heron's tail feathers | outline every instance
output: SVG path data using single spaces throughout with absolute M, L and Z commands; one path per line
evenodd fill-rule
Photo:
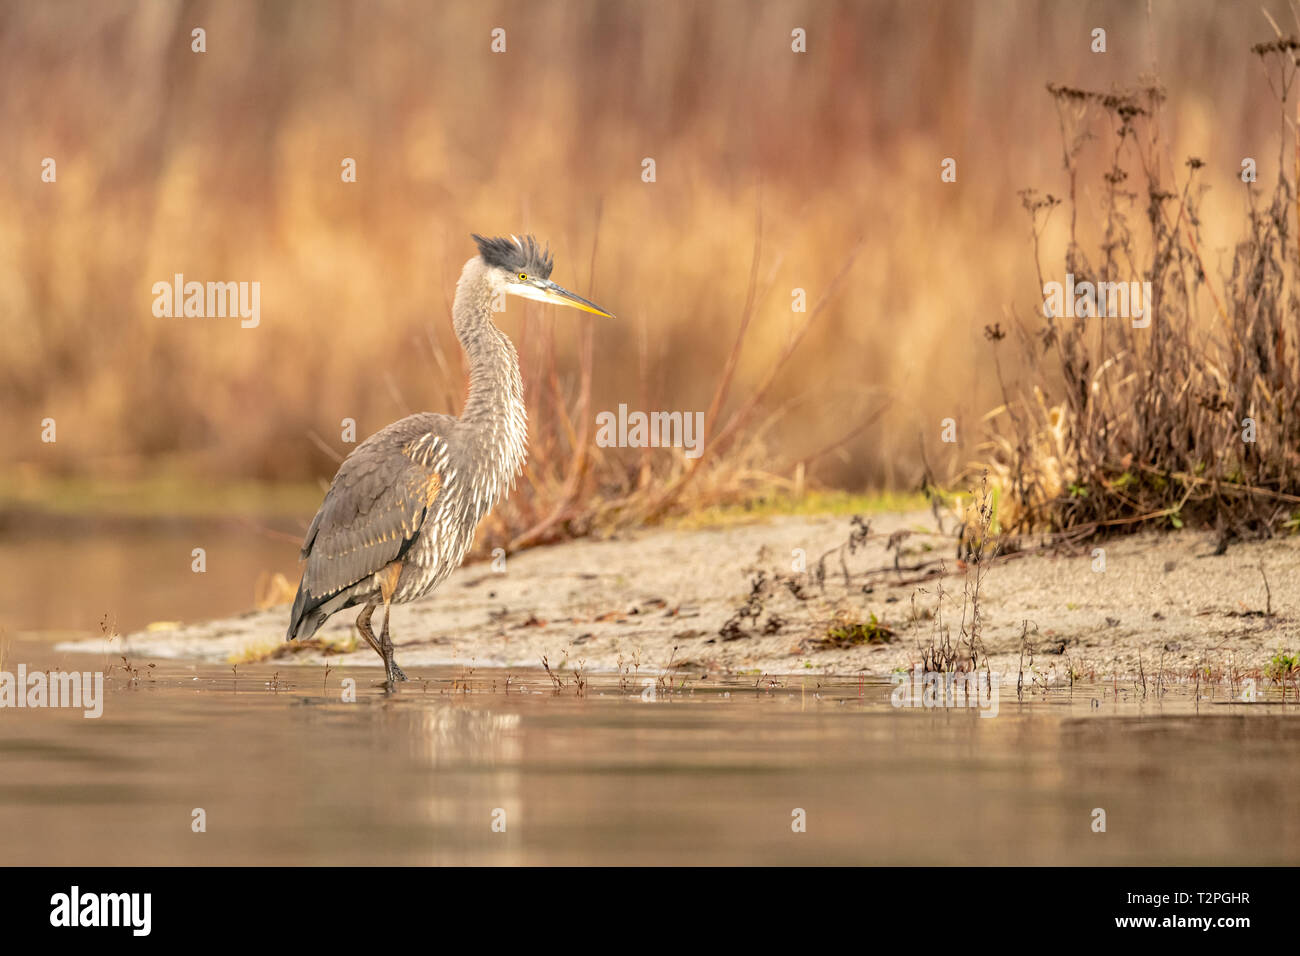
M 331 615 L 348 604 L 348 596 L 344 593 L 322 598 L 314 596 L 300 585 L 295 599 L 286 636 L 287 641 L 308 639 L 320 628 Z

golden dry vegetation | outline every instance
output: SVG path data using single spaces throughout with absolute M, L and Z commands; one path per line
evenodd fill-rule
M 984 327 L 1041 324 L 1039 268 L 1063 272 L 1068 243 L 1104 236 L 1108 157 L 1082 154 L 1076 220 L 1060 214 L 1042 224 L 1037 261 L 1019 190 L 1064 191 L 1063 149 L 1050 82 L 1098 91 L 1139 86 L 1154 68 L 1167 92 L 1159 153 L 1172 180 L 1189 154 L 1202 158 L 1199 249 L 1212 285 L 1231 267 L 1252 206 L 1238 177 L 1243 155 L 1257 159 L 1261 184 L 1278 177 L 1278 107 L 1251 44 L 1274 36 L 1257 7 L 1178 2 L 1069 4 L 1046 2 L 796 2 L 170 3 L 9 3 L 0 8 L 0 429 L 0 473 L 13 480 L 174 475 L 183 481 L 312 479 L 332 474 L 342 418 L 355 418 L 361 436 L 414 409 L 458 410 L 463 375 L 448 315 L 454 280 L 473 248 L 467 234 L 533 231 L 553 244 L 557 280 L 615 310 L 621 319 L 600 324 L 514 305 L 502 321 L 524 353 L 533 427 L 533 465 L 497 536 L 523 544 L 579 520 L 573 502 L 599 483 L 607 513 L 655 516 L 689 470 L 678 456 L 597 450 L 589 440 L 594 411 L 618 406 L 710 411 L 711 437 L 728 436 L 689 487 L 707 505 L 736 489 L 799 490 L 803 476 L 833 487 L 914 489 L 927 468 L 941 481 L 983 456 L 984 414 L 1005 398 Z M 193 279 L 261 282 L 261 326 L 242 330 L 235 319 L 155 319 L 151 286 L 178 273 Z M 1000 372 L 1013 392 L 1054 377 L 1003 348 Z M 940 419 L 958 420 L 958 444 L 939 442 Z M 1108 52 L 1090 53 L 1090 29 L 1107 28 Z M 342 158 L 357 159 L 358 183 L 340 182 Z M 40 442 L 42 418 L 57 419 L 58 443 Z M 793 288 L 807 289 L 810 313 L 791 312 Z M 807 29 L 808 53 L 791 53 L 792 28 Z M 944 157 L 958 160 L 957 183 L 939 181 Z M 492 28 L 507 29 L 507 52 L 489 51 Z M 57 159 L 57 184 L 41 182 L 41 160 Z M 207 53 L 190 52 L 193 27 L 207 30 Z M 657 182 L 641 181 L 643 158 L 656 159 Z M 1276 20 L 1293 24 L 1285 3 L 1266 2 Z

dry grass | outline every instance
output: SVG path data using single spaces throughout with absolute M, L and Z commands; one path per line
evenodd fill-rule
M 1234 536 L 1294 530 L 1300 521 L 1300 350 L 1297 295 L 1300 270 L 1296 212 L 1300 151 L 1290 113 L 1297 107 L 1296 41 L 1282 38 L 1253 48 L 1276 95 L 1279 167 L 1272 184 L 1237 182 L 1244 210 L 1243 235 L 1216 271 L 1205 252 L 1202 200 L 1208 188 L 1204 161 L 1191 156 L 1176 168 L 1162 127 L 1166 92 L 1155 85 L 1109 94 L 1049 85 L 1059 115 L 1066 179 L 1063 198 L 1026 190 L 1023 203 L 1031 218 L 1039 285 L 1049 281 L 1150 282 L 1153 299 L 1150 326 L 1141 329 L 1124 318 L 1039 318 L 1016 326 L 1030 365 L 1025 379 L 1003 386 L 1005 403 L 993 413 L 993 458 L 1003 497 L 998 517 L 1003 530 L 1113 530 L 1194 523 L 1219 530 L 1222 548 Z M 1039 243 L 1050 218 L 1068 216 L 1068 240 L 1058 268 L 1045 270 Z M 1003 332 L 989 329 L 996 358 Z
M 727 440 L 787 479 L 877 405 L 878 394 L 853 372 L 881 378 L 890 358 L 841 355 L 829 375 L 814 359 L 841 336 L 862 343 L 859 303 L 886 291 L 876 270 L 856 274 L 854 297 L 826 295 L 865 229 L 844 202 L 869 195 L 863 184 L 809 196 L 804 172 L 825 171 L 825 158 L 790 142 L 791 123 L 812 141 L 869 137 L 865 116 L 845 112 L 840 91 L 858 65 L 802 70 L 788 46 L 788 11 L 628 4 L 611 17 L 603 3 L 462 5 L 391 4 L 363 15 L 351 3 L 217 4 L 61 4 L 0 10 L 0 162 L 36 172 L 0 182 L 0 200 L 11 213 L 0 225 L 0 375 L 10 388 L 0 414 L 9 442 L 0 465 L 59 475 L 290 479 L 328 475 L 344 417 L 355 419 L 359 439 L 410 410 L 459 411 L 465 374 L 448 315 L 456 274 L 473 247 L 468 232 L 534 231 L 554 246 L 559 281 L 610 306 L 622 319 L 596 326 L 513 302 L 501 322 L 525 353 L 537 463 L 528 485 L 557 484 L 514 529 L 525 534 L 565 505 L 575 445 L 590 443 L 594 412 L 618 405 L 708 411 L 717 430 L 756 393 L 764 396 L 743 420 L 768 420 L 773 441 L 763 453 L 740 424 Z M 193 279 L 261 281 L 262 325 L 248 331 L 227 320 L 163 320 L 150 315 L 152 283 L 180 272 Z M 779 379 L 764 384 L 807 316 L 790 312 L 791 288 L 807 289 L 809 308 L 826 299 L 819 321 Z M 859 470 L 875 457 L 856 445 L 836 447 L 833 467 Z M 510 29 L 510 53 L 495 58 L 486 48 L 493 17 Z M 826 9 L 800 18 L 827 37 L 844 22 Z M 189 30 L 201 20 L 213 41 L 208 55 L 191 54 Z M 31 426 L 49 415 L 59 422 L 59 442 L 44 446 Z M 848 12 L 864 35 L 889 15 L 884 9 Z M 691 472 L 690 489 L 706 486 L 698 466 L 654 461 L 655 470 Z M 769 224 L 763 258 L 753 262 L 756 208 Z M 849 187 L 860 171 L 845 154 L 830 179 Z M 645 487 L 639 462 L 623 462 L 628 494 Z M 676 504 L 681 475 L 669 474 L 670 499 L 642 503 L 657 512 Z M 58 159 L 58 183 L 39 182 L 40 157 Z M 358 183 L 339 182 L 340 157 L 358 159 Z M 658 182 L 640 181 L 643 156 L 658 159 Z M 753 95 L 767 102 L 763 124 L 751 126 Z M 809 413 L 832 401 L 840 413 L 830 422 Z M 742 317 L 748 324 L 744 355 L 733 350 Z M 713 406 L 724 365 L 728 404 Z M 680 42 L 695 35 L 708 55 Z M 714 36 L 739 25 L 744 37 Z
M 916 487 L 927 454 L 938 475 L 970 458 L 977 429 L 963 416 L 958 446 L 936 444 L 937 421 L 990 407 L 999 393 L 985 361 L 972 361 L 987 315 L 1028 283 L 1014 188 L 1047 177 L 1059 159 L 1033 134 L 1051 115 L 1038 92 L 1048 75 L 1099 85 L 1128 74 L 1147 29 L 1141 4 L 1077 10 L 1054 3 L 807 3 L 509 2 L 375 5 L 329 2 L 57 2 L 0 8 L 0 186 L 0 379 L 6 383 L 0 473 L 134 478 L 164 474 L 203 484 L 219 479 L 302 480 L 329 476 L 343 417 L 363 436 L 411 410 L 458 411 L 464 375 L 446 314 L 471 231 L 536 231 L 555 245 L 558 279 L 619 313 L 620 322 L 594 326 L 527 308 L 502 320 L 527 354 L 536 463 L 510 527 L 494 529 L 497 541 L 662 511 L 751 482 L 753 469 L 798 489 L 803 475 L 836 487 Z M 1251 28 L 1208 1 L 1157 7 L 1151 34 L 1181 89 L 1179 141 L 1195 141 L 1209 108 L 1223 162 L 1267 125 L 1256 87 L 1226 54 Z M 755 394 L 763 393 L 706 467 L 654 455 L 647 479 L 639 455 L 574 458 L 593 411 L 629 404 L 711 411 L 717 434 Z M 192 278 L 262 282 L 262 326 L 246 331 L 220 321 L 154 319 L 150 285 L 179 271 Z M 806 289 L 810 308 L 825 296 L 860 240 L 861 252 L 776 379 L 767 380 L 805 317 L 790 311 L 791 289 Z M 613 514 L 573 514 L 574 479 L 615 489 Z M 1103 13 L 1115 48 L 1104 57 L 1088 53 L 1086 37 Z M 507 55 L 488 53 L 488 30 L 500 23 L 510 33 Z M 764 251 L 753 283 L 756 208 L 763 210 Z M 48 415 L 59 421 L 59 443 L 41 444 L 38 422 Z M 58 185 L 39 182 L 41 157 L 58 159 Z M 339 183 L 341 157 L 358 159 L 358 183 Z M 209 53 L 189 52 L 193 25 L 208 29 Z M 789 52 L 793 25 L 808 30 L 808 55 Z M 940 183 L 939 160 L 958 158 L 958 183 Z M 658 160 L 658 182 L 640 181 L 644 156 Z M 878 423 L 854 435 L 887 398 L 894 398 Z M 741 321 L 746 349 L 732 361 Z
M 933 611 L 927 615 L 917 614 L 915 593 L 928 594 L 929 589 L 917 586 L 911 602 L 912 630 L 918 638 L 918 657 L 911 665 L 923 673 L 974 673 L 982 667 L 990 674 L 989 657 L 983 642 L 984 617 L 981 607 L 981 590 L 989 570 L 1001 555 L 1001 541 L 994 529 L 994 504 L 991 486 L 986 473 L 981 478 L 979 489 L 971 492 L 972 504 L 966 516 L 966 528 L 959 534 L 960 558 L 958 565 L 962 582 L 962 601 L 955 642 L 951 623 L 944 616 L 946 563 L 940 559 L 934 587 Z M 930 621 L 925 644 L 919 642 L 920 625 L 927 617 Z
M 579 348 L 580 364 L 574 396 L 566 395 L 560 383 L 553 326 L 545 326 L 537 343 L 525 332 L 521 354 L 531 419 L 530 450 L 520 489 L 483 523 L 476 547 L 480 552 L 498 547 L 513 551 L 540 543 L 657 522 L 672 515 L 689 514 L 801 490 L 805 469 L 859 434 L 877 420 L 881 409 L 849 424 L 831 445 L 809 451 L 796 463 L 772 458 L 767 436 L 785 408 L 764 409 L 763 402 L 795 354 L 800 341 L 834 299 L 860 252 L 860 245 L 847 250 L 835 276 L 822 295 L 797 322 L 785 347 L 770 359 L 756 388 L 739 401 L 731 401 L 735 370 L 754 333 L 752 323 L 758 304 L 771 290 L 771 282 L 759 288 L 764 249 L 761 213 L 756 223 L 749 282 L 728 361 L 712 382 L 712 394 L 704 420 L 705 443 L 698 458 L 688 458 L 679 450 L 599 448 L 593 441 L 594 417 L 590 388 L 594 373 L 593 321 L 584 319 Z M 671 402 L 642 376 L 637 389 L 644 408 L 669 408 Z M 646 369 L 644 353 L 637 368 Z

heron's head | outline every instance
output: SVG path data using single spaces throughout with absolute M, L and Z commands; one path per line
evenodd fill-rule
M 553 264 L 549 248 L 543 249 L 532 236 L 497 238 L 487 238 L 474 234 L 472 237 L 478 245 L 480 256 L 487 268 L 494 287 L 508 294 L 539 301 L 575 308 L 601 316 L 613 318 L 612 314 L 550 280 Z

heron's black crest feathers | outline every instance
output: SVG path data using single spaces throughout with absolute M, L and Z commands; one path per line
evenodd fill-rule
M 544 249 L 532 236 L 486 238 L 476 234 L 471 234 L 479 249 L 481 258 L 489 265 L 500 267 L 512 273 L 525 273 L 531 277 L 548 279 L 553 269 L 553 258 L 548 247 Z

